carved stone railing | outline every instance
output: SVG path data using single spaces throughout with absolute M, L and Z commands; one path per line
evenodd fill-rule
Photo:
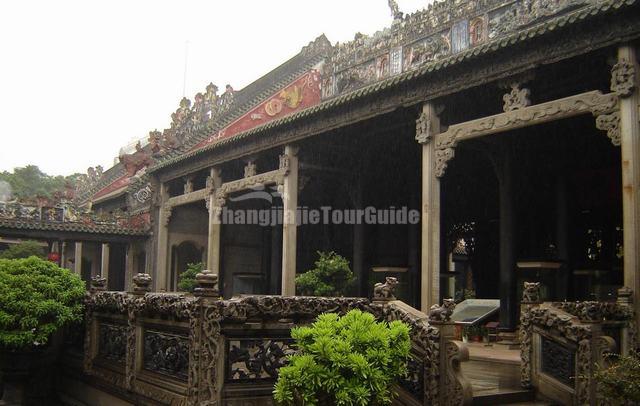
M 273 388 L 279 368 L 286 363 L 286 357 L 295 351 L 290 334 L 291 327 L 311 323 L 320 313 L 331 312 L 343 314 L 353 308 L 372 313 L 380 320 L 402 320 L 410 325 L 412 346 L 409 373 L 395 388 L 399 395 L 394 403 L 400 405 L 455 405 L 468 404 L 471 396 L 469 388 L 460 374 L 459 363 L 469 356 L 462 344 L 452 340 L 452 325 L 447 322 L 436 325 L 429 323 L 428 316 L 389 296 L 383 300 L 360 298 L 289 297 L 275 296 L 243 296 L 227 300 L 219 300 L 215 275 L 205 271 L 197 277 L 200 286 L 194 294 L 149 293 L 150 276 L 139 274 L 134 278 L 134 293 L 105 291 L 98 285 L 87 295 L 83 379 L 100 388 L 107 388 L 111 394 L 136 404 L 154 403 L 172 405 L 237 405 L 242 404 L 271 405 Z
M 521 306 L 520 334 L 521 346 L 521 380 L 524 388 L 534 388 L 543 395 L 563 404 L 590 405 L 606 404 L 605 400 L 600 398 L 597 384 L 593 378 L 594 371 L 607 365 L 606 353 L 625 352 L 636 347 L 635 330 L 633 323 L 633 310 L 629 303 L 573 302 L 538 303 L 539 294 L 526 291 L 535 291 L 539 286 L 525 286 L 525 298 Z M 620 297 L 625 297 L 626 293 L 621 290 Z

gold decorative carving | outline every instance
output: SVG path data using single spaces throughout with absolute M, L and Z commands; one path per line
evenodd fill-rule
M 626 60 L 621 60 L 612 67 L 611 74 L 611 90 L 621 97 L 627 97 L 631 95 L 636 86 L 636 77 L 635 66 L 630 62 Z

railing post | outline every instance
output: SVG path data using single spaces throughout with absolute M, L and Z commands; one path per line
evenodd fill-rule
M 455 303 L 453 299 L 445 299 L 443 305 L 433 305 L 429 312 L 429 322 L 438 328 L 440 332 L 439 353 L 439 393 L 441 405 L 470 405 L 473 398 L 473 394 L 471 384 L 464 376 L 461 370 L 461 363 L 469 360 L 469 351 L 466 345 L 459 341 L 455 340 L 455 323 L 451 322 L 450 318 L 455 307 Z
M 197 308 L 193 311 L 190 321 L 190 338 L 191 342 L 188 393 L 188 404 L 193 406 L 205 404 L 220 404 L 224 375 L 224 340 L 221 334 L 220 324 L 222 317 L 218 304 L 220 297 L 218 285 L 218 274 L 209 270 L 204 270 L 196 275 L 197 286 L 194 290 L 194 295 L 198 297 Z
M 532 384 L 533 364 L 532 360 L 533 352 L 532 342 L 533 334 L 533 326 L 531 316 L 532 310 L 540 306 L 540 283 L 536 282 L 531 283 L 524 282 L 523 296 L 521 304 L 520 327 L 519 333 L 520 337 L 521 365 L 521 384 L 523 388 L 531 388 Z

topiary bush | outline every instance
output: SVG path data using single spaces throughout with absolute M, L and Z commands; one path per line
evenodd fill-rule
M 26 348 L 45 344 L 52 333 L 69 323 L 81 320 L 83 312 L 82 300 L 85 294 L 85 283 L 76 275 L 66 269 L 58 267 L 55 263 L 33 256 L 25 259 L 0 259 L 0 348 L 13 349 Z
M 27 258 L 33 256 L 44 258 L 44 248 L 40 244 L 35 241 L 23 241 L 17 244 L 12 245 L 4 251 L 0 253 L 0 259 L 12 259 Z
M 295 339 L 298 352 L 289 358 L 289 364 L 280 369 L 278 379 L 274 389 L 274 398 L 279 405 L 319 405 L 354 406 L 389 405 L 392 401 L 392 384 L 407 373 L 406 364 L 410 349 L 409 327 L 401 321 L 385 322 L 377 322 L 372 314 L 364 313 L 359 310 L 352 310 L 342 317 L 332 313 L 320 315 L 311 326 L 291 329 L 291 336 Z
M 594 378 L 598 385 L 598 391 L 602 394 L 603 398 L 608 400 L 613 405 L 636 405 L 640 404 L 640 353 L 634 352 L 627 356 L 619 356 L 611 355 L 614 359 L 612 364 L 608 368 L 597 370 L 594 374 Z
M 187 270 L 180 274 L 179 278 L 178 287 L 180 291 L 188 292 L 192 293 L 197 285 L 196 280 L 196 275 L 202 271 L 204 267 L 202 261 L 197 263 L 189 263 L 187 266 Z
M 296 276 L 296 290 L 299 295 L 318 296 L 343 296 L 349 291 L 355 280 L 355 277 L 349 266 L 349 262 L 343 257 L 333 252 L 318 252 L 319 258 L 315 263 L 315 268 Z

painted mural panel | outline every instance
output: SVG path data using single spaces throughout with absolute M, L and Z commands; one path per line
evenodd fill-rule
M 275 94 L 268 99 L 204 141 L 195 146 L 193 149 L 197 149 L 213 143 L 219 140 L 231 137 L 235 135 L 304 109 L 315 105 L 319 103 L 321 99 L 321 92 L 320 88 L 321 80 L 320 73 L 316 70 L 311 70 L 300 77 L 280 91 Z

